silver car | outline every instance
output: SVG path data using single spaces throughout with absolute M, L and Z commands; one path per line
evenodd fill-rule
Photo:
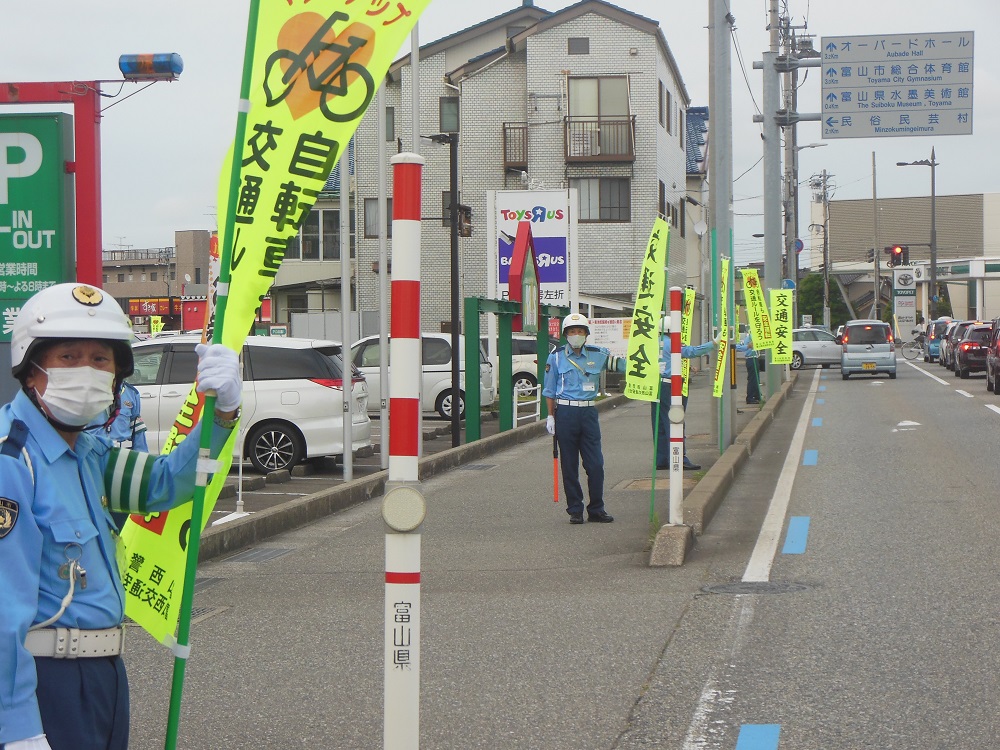
M 896 379 L 896 361 L 895 342 L 891 328 L 887 323 L 872 319 L 848 320 L 842 337 L 841 356 L 842 379 L 846 380 L 853 374 L 870 374 L 887 373 L 890 379 Z
M 797 370 L 806 365 L 819 365 L 825 368 L 835 364 L 840 364 L 841 358 L 841 347 L 835 336 L 825 329 L 808 327 L 793 329 L 793 349 L 791 369 Z

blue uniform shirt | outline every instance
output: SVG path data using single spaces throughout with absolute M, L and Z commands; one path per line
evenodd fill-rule
M 123 381 L 119 399 L 120 410 L 110 425 L 107 425 L 108 413 L 106 412 L 94 419 L 87 427 L 87 431 L 92 432 L 96 431 L 108 437 L 117 446 L 145 452 L 149 451 L 145 432 L 147 428 L 140 414 L 141 398 L 137 389 L 128 382 Z
M 549 355 L 546 365 L 542 393 L 543 397 L 583 401 L 595 400 L 598 391 L 601 372 L 607 368 L 611 355 L 606 348 L 585 344 L 577 355 L 568 344 L 557 349 Z
M 757 357 L 758 353 L 753 349 L 752 342 L 752 335 L 748 332 L 742 336 L 740 343 L 736 344 L 733 348 L 738 352 L 744 353 L 747 358 Z
M 30 431 L 25 447 L 30 458 L 33 477 L 23 456 L 16 458 L 0 455 L 0 676 L 0 744 L 43 733 L 35 692 L 36 680 L 34 659 L 23 646 L 28 628 L 58 613 L 69 584 L 58 575 L 68 555 L 77 556 L 86 573 L 87 589 L 77 583 L 72 601 L 52 627 L 103 629 L 123 623 L 125 597 L 116 561 L 117 531 L 109 510 L 123 510 L 105 488 L 105 468 L 120 455 L 107 437 L 82 431 L 72 450 L 22 390 L 12 401 L 0 410 L 0 438 L 9 435 L 13 419 L 24 421 Z M 143 453 L 138 463 L 150 466 L 146 496 L 130 501 L 145 511 L 165 510 L 191 498 L 194 489 L 200 425 L 169 454 L 156 457 Z M 212 444 L 217 455 L 230 431 L 214 427 Z
M 667 379 L 671 377 L 672 370 L 671 365 L 671 345 L 669 335 L 663 337 L 663 342 L 661 350 L 659 365 L 662 379 Z M 712 353 L 715 346 L 712 341 L 696 346 L 686 345 L 682 345 L 681 350 L 681 354 L 682 358 L 690 359 Z

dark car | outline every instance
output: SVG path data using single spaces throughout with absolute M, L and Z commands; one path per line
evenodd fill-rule
M 961 338 L 957 340 L 954 350 L 954 372 L 960 378 L 968 378 L 970 372 L 980 372 L 985 371 L 987 358 L 987 346 L 990 336 L 991 326 L 987 324 L 973 324 L 966 328 Z
M 987 390 L 993 392 L 1000 393 L 1000 318 L 992 320 L 990 335 L 987 345 L 986 360 L 987 360 L 986 367 Z
M 978 322 L 973 320 L 964 320 L 950 323 L 941 346 L 940 363 L 950 370 L 954 370 L 955 356 L 955 348 L 957 343 L 962 337 L 967 329 Z

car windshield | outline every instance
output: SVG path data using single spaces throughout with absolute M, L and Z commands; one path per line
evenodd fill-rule
M 939 338 L 943 335 L 949 324 L 947 321 L 941 321 L 933 324 L 934 327 L 932 335 L 936 338 Z
M 888 327 L 883 325 L 866 325 L 864 326 L 852 326 L 847 329 L 847 339 L 849 344 L 882 344 L 887 343 L 888 339 L 887 335 Z
M 979 343 L 985 343 L 989 340 L 990 328 L 977 328 L 970 332 L 970 334 L 966 340 L 973 341 Z

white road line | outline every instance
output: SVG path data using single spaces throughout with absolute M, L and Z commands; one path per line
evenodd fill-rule
M 999 414 L 1000 414 L 1000 406 L 998 406 L 991 404 L 987 404 L 986 407 L 987 408 Z
M 933 374 L 923 368 L 919 366 L 909 362 L 904 363 L 908 365 L 918 371 L 934 380 L 943 385 L 949 385 L 949 383 Z
M 793 483 L 801 458 L 805 435 L 819 382 L 819 370 L 817 370 L 810 387 L 796 430 L 794 434 L 766 516 L 763 523 L 755 546 L 742 580 L 759 582 L 768 580 L 770 571 L 777 548 L 791 494 Z
M 956 393 L 968 398 L 974 398 L 973 394 L 971 394 L 965 391 L 960 389 L 956 389 Z

